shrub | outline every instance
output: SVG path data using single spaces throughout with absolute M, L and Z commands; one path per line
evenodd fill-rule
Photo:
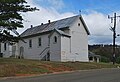
M 120 65 L 120 55 L 118 58 L 117 56 L 116 63 L 119 63 Z
M 102 56 L 101 57 L 101 62 L 105 62 L 106 63 L 110 62 L 110 59 L 106 57 Z

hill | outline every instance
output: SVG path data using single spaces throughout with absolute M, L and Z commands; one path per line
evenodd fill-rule
M 113 51 L 113 47 L 114 46 L 110 45 L 97 44 L 95 45 L 89 45 L 89 51 L 90 51 L 96 54 L 108 59 L 110 62 L 112 59 Z M 116 58 L 119 58 L 120 56 L 120 46 L 118 45 L 116 45 L 115 54 L 116 54 Z

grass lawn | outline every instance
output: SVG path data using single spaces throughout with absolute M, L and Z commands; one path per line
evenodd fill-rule
M 106 63 L 98 63 L 82 62 L 58 62 L 42 61 L 34 60 L 18 59 L 4 58 L 0 58 L 0 77 L 18 76 L 22 76 L 38 74 L 50 73 L 59 72 L 67 71 L 82 70 L 96 69 L 107 68 L 114 68 L 118 66 L 119 65 L 113 65 L 109 63 L 110 64 Z

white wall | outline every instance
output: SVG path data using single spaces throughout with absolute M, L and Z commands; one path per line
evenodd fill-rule
M 12 51 L 11 49 L 12 55 L 14 55 L 16 59 L 19 55 L 18 51 L 19 51 L 18 43 L 14 43 L 16 44 L 12 45 Z
M 61 61 L 61 37 L 58 33 L 54 32 L 50 38 L 50 60 L 53 61 Z M 57 43 L 54 42 L 54 38 L 56 35 L 57 39 Z
M 70 41 L 70 37 L 61 36 L 61 61 L 65 62 L 66 61 L 70 61 L 70 57 L 69 57 L 71 52 Z
M 10 57 L 12 54 L 12 49 L 11 51 L 12 47 L 11 45 L 8 44 L 10 43 L 6 43 L 6 51 L 4 48 L 4 43 L 1 43 L 1 53 L 3 53 L 3 57 L 6 58 Z
M 79 17 L 73 24 L 70 28 L 71 42 L 71 49 L 72 51 L 71 56 L 74 61 L 84 61 L 84 62 L 88 61 L 88 36 L 86 31 L 83 26 L 83 25 L 80 20 Z M 78 26 L 78 23 L 80 23 L 80 26 Z
M 42 35 L 34 37 L 25 39 L 23 40 L 28 43 L 21 42 L 23 41 L 19 41 L 19 51 L 20 53 L 20 48 L 21 46 L 24 47 L 24 52 L 23 55 L 24 53 L 24 58 L 27 59 L 39 59 L 39 60 L 45 55 L 47 55 L 48 50 L 43 53 L 43 56 L 38 55 L 47 47 L 48 47 L 49 41 L 49 37 L 48 39 L 49 34 L 45 34 L 47 35 Z M 61 37 L 58 33 L 54 32 L 50 37 L 50 61 L 61 61 Z M 42 45 L 43 46 L 38 46 L 38 38 L 41 37 L 42 43 L 41 41 Z M 32 48 L 29 48 L 29 41 L 31 38 L 32 42 Z M 54 42 L 54 36 L 58 37 L 57 38 L 57 43 Z
M 40 60 L 45 55 L 46 55 L 48 51 L 44 52 L 42 55 L 39 54 L 47 47 L 48 47 L 48 34 L 45 34 L 45 35 L 40 35 L 41 36 L 31 37 L 31 38 L 24 39 L 25 40 L 25 42 L 27 42 L 27 43 L 25 43 L 21 41 L 19 41 L 19 52 L 20 52 L 20 48 L 22 46 L 24 47 L 24 53 L 23 53 L 24 58 L 26 58 L 26 59 L 39 59 Z M 29 48 L 29 40 L 31 39 L 32 40 L 32 48 Z M 38 39 L 39 37 L 41 38 L 41 46 L 38 46 Z M 41 57 L 41 56 L 43 56 Z

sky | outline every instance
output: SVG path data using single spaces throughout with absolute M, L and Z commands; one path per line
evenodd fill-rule
M 21 33 L 31 26 L 31 25 L 36 26 L 41 24 L 42 23 L 47 23 L 49 19 L 50 20 L 53 21 L 61 19 L 72 16 L 81 14 L 82 15 L 85 22 L 88 27 L 88 28 L 90 32 L 88 43 L 91 44 L 112 44 L 112 31 L 109 29 L 114 26 L 113 25 L 113 24 L 109 18 L 108 20 L 108 16 L 109 14 L 112 18 L 115 12 L 119 17 L 120 13 L 120 0 L 26 0 L 31 7 L 36 7 L 40 10 L 39 11 L 24 13 L 22 13 L 22 15 L 24 19 L 23 24 L 24 24 L 24 28 L 20 29 L 18 29 L 18 32 Z M 117 22 L 116 33 L 119 34 L 120 34 L 120 18 L 117 18 Z M 117 37 L 116 39 L 116 43 L 119 44 L 120 44 L 120 37 Z M 79 12 L 80 11 L 82 12 Z

